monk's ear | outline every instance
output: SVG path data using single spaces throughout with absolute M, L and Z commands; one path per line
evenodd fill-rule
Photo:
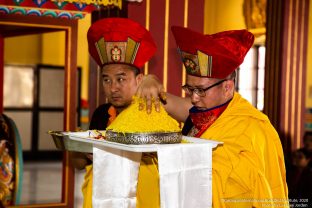
M 234 80 L 227 80 L 226 82 L 225 80 L 224 86 L 224 90 L 227 95 L 232 95 L 233 91 L 234 91 L 235 85 L 233 81 Z
M 141 74 L 139 74 L 136 76 L 136 80 L 137 84 L 140 84 L 142 80 L 144 75 L 140 73 Z

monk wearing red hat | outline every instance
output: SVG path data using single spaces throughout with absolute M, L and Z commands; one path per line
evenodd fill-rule
M 171 27 L 184 65 L 187 72 L 186 84 L 182 88 L 188 96 L 184 99 L 167 93 L 167 102 L 164 106 L 169 113 L 184 123 L 183 134 L 209 140 L 216 140 L 224 143 L 213 150 L 212 158 L 212 203 L 214 208 L 233 207 L 241 208 L 248 207 L 289 207 L 283 151 L 279 136 L 267 117 L 253 106 L 235 91 L 235 84 L 236 70 L 242 63 L 245 56 L 253 44 L 255 36 L 246 30 L 238 30 L 226 31 L 210 35 L 204 35 L 183 27 Z M 160 84 L 153 76 L 149 76 L 144 79 L 139 88 L 138 95 L 144 97 L 159 97 Z M 158 172 L 154 172 L 155 178 Z
M 92 24 L 87 33 L 89 48 L 89 52 L 93 59 L 96 61 L 100 68 L 103 81 L 103 87 L 108 103 L 100 106 L 94 112 L 91 120 L 89 129 L 104 130 L 115 118 L 121 111 L 131 104 L 132 97 L 136 92 L 137 88 L 140 83 L 143 76 L 142 68 L 146 62 L 150 60 L 156 51 L 156 46 L 150 32 L 146 30 L 143 26 L 132 20 L 124 18 L 104 18 Z M 71 157 L 74 166 L 78 169 L 86 169 L 85 180 L 82 189 L 84 199 L 83 208 L 92 208 L 93 171 L 92 156 L 93 155 L 75 152 Z M 139 182 L 143 178 L 147 178 L 148 173 L 145 164 L 149 164 L 153 157 L 148 155 L 143 155 L 141 160 L 142 166 L 140 170 Z M 146 184 L 140 183 L 137 189 L 145 193 Z M 109 186 L 106 184 L 99 184 L 102 186 Z M 148 201 L 149 197 L 143 197 Z M 111 175 L 117 174 L 112 172 Z

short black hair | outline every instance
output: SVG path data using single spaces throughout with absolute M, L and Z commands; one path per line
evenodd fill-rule
M 124 64 L 126 65 L 133 71 L 134 71 L 135 76 L 139 75 L 141 72 L 142 71 L 138 68 L 132 65 Z
M 133 71 L 135 75 L 136 76 L 140 74 L 141 72 L 142 71 L 138 68 L 132 65 L 127 64 L 123 64 L 121 65 L 125 65 L 129 67 L 129 69 Z M 105 65 L 100 69 L 103 70 L 105 66 L 109 65 L 111 64 L 107 64 Z M 121 63 L 117 63 L 115 64 L 119 64 Z
M 237 74 L 236 70 L 235 70 L 229 75 L 229 79 L 233 79 L 235 81 Z
M 132 68 L 134 71 L 136 76 L 140 74 L 141 72 L 141 70 L 135 67 L 132 67 Z

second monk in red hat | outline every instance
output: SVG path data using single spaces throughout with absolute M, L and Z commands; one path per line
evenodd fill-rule
M 235 90 L 236 70 L 242 63 L 254 40 L 254 35 L 246 30 L 236 30 L 226 31 L 210 35 L 205 35 L 184 27 L 171 27 L 174 35 L 181 58 L 187 72 L 186 83 L 182 88 L 188 96 L 184 99 L 167 93 L 167 104 L 164 106 L 170 115 L 179 115 L 178 119 L 184 122 L 182 134 L 209 140 L 214 140 L 224 143 L 213 150 L 212 161 L 212 204 L 213 208 L 238 207 L 288 207 L 288 191 L 286 183 L 286 176 L 283 151 L 279 136 L 266 115 L 255 108 Z M 161 89 L 161 84 L 155 80 L 153 75 L 143 81 L 148 86 L 155 85 L 155 89 Z M 152 90 L 148 92 L 146 89 L 139 92 L 142 97 L 157 97 L 159 92 Z M 193 207 L 201 207 L 195 202 Z M 157 178 L 157 172 L 154 172 L 155 178 Z M 205 198 L 205 193 L 201 196 Z

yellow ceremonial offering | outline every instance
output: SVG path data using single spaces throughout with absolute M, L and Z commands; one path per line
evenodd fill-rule
M 131 105 L 120 113 L 112 123 L 108 126 L 106 130 L 106 134 L 107 140 L 121 143 L 132 144 L 172 143 L 180 143 L 182 138 L 181 130 L 177 121 L 168 115 L 162 105 L 159 112 L 153 111 L 149 114 L 144 110 L 139 110 L 140 98 L 134 97 Z
M 162 105 L 160 108 L 160 112 L 153 111 L 149 114 L 144 110 L 139 110 L 139 104 L 140 98 L 134 97 L 133 102 L 130 106 L 120 113 L 116 118 L 107 128 L 107 130 L 111 130 L 117 132 L 129 132 L 133 133 L 138 132 L 176 132 L 181 131 L 179 124 L 176 120 L 169 116 Z

